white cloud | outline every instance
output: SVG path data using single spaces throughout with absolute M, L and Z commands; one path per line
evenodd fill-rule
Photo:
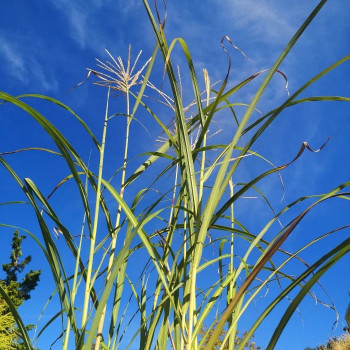
M 311 1 L 306 4 L 304 2 L 295 5 L 289 2 L 287 5 L 283 2 L 279 1 L 273 1 L 261 0 L 263 1 L 249 0 L 240 1 L 238 0 L 232 0 L 225 2 L 226 11 L 224 13 L 227 18 L 231 18 L 235 26 L 243 27 L 245 29 L 249 28 L 250 35 L 256 36 L 260 41 L 277 43 L 281 42 L 285 43 L 287 38 L 291 37 L 301 23 L 296 23 L 295 19 L 300 20 L 306 15 L 302 16 L 300 14 L 308 14 L 316 2 L 315 1 Z
M 62 1 L 52 1 L 56 8 L 63 12 L 68 19 L 69 23 L 73 30 L 72 36 L 74 40 L 76 40 L 83 49 L 88 41 L 88 32 L 89 28 L 88 23 L 88 18 L 91 12 L 93 12 L 94 8 L 97 8 L 101 5 L 97 2 L 88 4 L 91 6 L 84 6 L 83 3 L 74 1 L 60 0 Z M 90 1 L 86 1 L 87 4 Z
M 37 89 L 45 91 L 57 91 L 58 87 L 58 82 L 53 78 L 48 76 L 49 75 L 49 69 L 45 68 L 45 71 L 40 64 L 31 54 L 25 52 L 25 48 L 21 47 L 20 49 L 8 40 L 0 36 L 0 51 L 4 60 L 4 65 L 9 75 L 13 78 L 23 83 L 21 84 L 35 86 Z
M 68 16 L 71 24 L 75 30 L 76 38 L 75 38 L 81 46 L 81 47 L 85 47 L 87 43 L 88 39 L 87 31 L 88 25 L 88 14 L 85 12 L 80 10 L 75 4 L 76 3 L 70 3 L 72 5 L 68 6 L 69 9 L 67 13 Z
M 23 58 L 17 50 L 7 41 L 4 38 L 0 37 L 0 50 L 4 56 L 5 60 L 6 60 L 8 68 L 9 68 L 9 73 L 15 78 L 23 82 L 25 78 L 24 78 L 26 70 L 25 67 L 25 62 Z
M 278 14 L 276 9 L 261 2 L 258 4 L 252 1 L 247 0 L 238 4 L 232 3 L 234 14 L 238 24 L 250 29 L 254 34 L 258 36 L 263 40 L 267 40 L 271 39 L 275 40 L 279 40 L 285 36 L 280 34 L 285 34 L 290 35 L 292 32 L 292 28 L 285 18 L 285 17 Z
M 99 19 L 99 10 L 104 6 L 108 5 L 111 1 L 107 0 L 103 1 L 104 0 L 95 1 L 97 0 L 72 1 L 68 0 L 52 0 L 51 2 L 67 19 L 72 30 L 68 31 L 71 37 L 82 49 L 89 48 L 98 53 L 102 52 L 108 45 L 108 43 L 115 43 L 114 37 L 108 37 L 104 31 L 104 24 L 109 24 Z
M 121 7 L 122 12 L 125 14 L 131 14 L 135 9 L 139 8 L 140 2 L 141 1 L 135 0 L 129 0 L 125 2 L 124 6 Z
M 31 63 L 31 74 L 34 79 L 35 83 L 38 87 L 39 89 L 43 89 L 45 91 L 58 91 L 59 84 L 58 83 L 56 79 L 51 76 L 49 77 L 45 74 L 44 70 L 40 64 L 34 60 Z

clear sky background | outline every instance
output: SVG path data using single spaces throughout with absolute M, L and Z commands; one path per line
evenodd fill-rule
M 70 89 L 86 78 L 86 67 L 95 68 L 95 58 L 108 59 L 103 49 L 107 49 L 115 56 L 121 56 L 126 60 L 129 43 L 134 57 L 142 49 L 141 64 L 151 55 L 156 41 L 141 1 L 133 0 L 20 0 L 8 1 L 2 0 L 0 15 L 0 90 L 16 95 L 27 93 L 46 94 L 64 102 L 76 111 L 99 136 L 101 132 L 106 92 L 88 82 L 75 89 Z M 221 38 L 226 34 L 250 59 L 245 59 L 239 52 L 227 46 L 232 59 L 230 86 L 236 84 L 257 71 L 271 67 L 280 52 L 318 2 L 314 0 L 305 1 L 253 0 L 207 0 L 169 1 L 166 31 L 169 41 L 176 37 L 183 37 L 189 46 L 198 72 L 206 67 L 213 81 L 224 79 L 227 67 L 227 58 L 220 45 Z M 306 153 L 282 174 L 286 190 L 282 204 L 282 192 L 277 178 L 262 183 L 265 194 L 271 193 L 273 203 L 279 208 L 301 196 L 326 192 L 349 179 L 350 169 L 349 154 L 350 138 L 349 105 L 345 103 L 317 103 L 293 108 L 271 125 L 254 149 L 277 165 L 286 163 L 292 159 L 305 140 L 316 150 L 330 137 L 332 139 L 320 153 Z M 349 17 L 350 2 L 345 0 L 329 0 L 280 68 L 288 78 L 291 93 L 320 71 L 349 53 L 350 33 Z M 293 317 L 276 348 L 280 350 L 302 349 L 324 343 L 329 336 L 340 334 L 344 324 L 344 311 L 350 299 L 349 257 L 346 257 L 321 280 L 338 309 L 340 317 L 337 328 L 332 329 L 335 318 L 334 312 L 307 297 L 300 307 L 300 314 Z M 39 127 L 22 113 L 7 106 L 0 106 L 0 153 L 31 146 L 51 145 Z M 349 205 L 333 199 L 312 212 L 287 243 L 287 249 L 294 250 L 311 237 L 316 237 L 339 226 L 349 224 Z M 31 177 L 40 185 L 44 193 L 48 193 L 66 173 L 66 169 L 62 169 L 39 154 L 17 154 L 7 158 L 22 177 Z M 304 96 L 321 95 L 350 96 L 350 64 L 345 63 L 306 91 Z M 34 254 L 31 268 L 42 268 L 44 277 L 33 297 L 23 309 L 26 321 L 35 323 L 52 282 L 37 248 L 27 239 L 25 252 Z M 48 118 L 63 131 L 87 160 L 90 152 L 77 132 L 77 125 L 59 110 L 48 104 L 32 101 Z M 258 107 L 265 113 L 288 97 L 282 76 L 276 76 Z M 132 150 L 132 156 L 154 148 L 156 133 L 140 113 L 139 119 L 149 130 L 147 134 L 139 124 L 132 131 L 138 142 Z M 18 216 L 18 209 L 0 208 L 0 222 L 25 227 L 35 231 L 36 227 L 32 213 L 25 209 Z M 240 210 L 250 228 L 265 218 L 266 205 L 256 201 L 252 210 L 251 200 L 242 201 Z M 0 202 L 23 199 L 8 175 L 0 168 Z M 311 262 L 317 255 L 335 245 L 349 235 L 349 229 L 333 235 L 304 257 Z M 272 330 L 278 317 L 278 310 L 256 334 L 256 343 L 264 348 L 267 340 L 266 330 Z M 12 230 L 1 229 L 0 263 L 7 259 Z M 77 230 L 81 222 L 73 223 L 77 209 L 74 204 L 58 197 L 66 217 Z M 224 118 L 216 122 L 224 140 L 231 135 L 232 121 Z M 254 84 L 239 95 L 240 102 L 248 103 L 258 85 Z M 159 67 L 151 77 L 151 82 L 160 83 L 163 68 L 158 60 Z M 247 163 L 243 176 L 250 178 L 257 172 Z M 180 50 L 175 50 L 174 57 L 180 65 L 184 62 Z M 185 68 L 181 71 L 184 79 L 184 94 L 189 93 Z M 124 104 L 120 96 L 113 103 L 116 110 Z M 123 141 L 115 137 L 111 142 L 116 150 Z M 320 290 L 322 300 L 328 299 Z M 106 170 L 112 173 L 116 165 Z M 37 344 L 46 349 L 47 344 Z

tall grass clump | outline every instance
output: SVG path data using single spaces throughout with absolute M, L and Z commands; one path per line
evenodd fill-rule
M 345 350 L 350 348 L 350 335 L 347 333 L 346 333 L 341 336 L 330 340 L 329 340 L 327 344 L 324 347 L 323 345 L 315 348 L 314 350 Z
M 205 84 L 202 89 L 187 43 L 179 37 L 168 43 L 164 33 L 165 22 L 161 21 L 158 12 L 152 12 L 147 0 L 143 0 L 156 40 L 152 57 L 142 63 L 140 54 L 133 61 L 130 47 L 126 62 L 109 54 L 109 61 L 98 60 L 97 67 L 89 69 L 90 80 L 106 88 L 106 100 L 101 139 L 69 107 L 50 97 L 30 94 L 16 97 L 0 92 L 1 100 L 25 111 L 38 123 L 54 142 L 56 150 L 40 149 L 64 160 L 69 173 L 47 197 L 40 189 L 40 184 L 15 172 L 5 156 L 0 158 L 1 163 L 22 190 L 28 204 L 32 207 L 41 231 L 39 235 L 28 232 L 39 246 L 50 268 L 56 288 L 52 295 L 53 300 L 57 300 L 57 313 L 37 332 L 35 341 L 31 341 L 20 317 L 4 290 L 0 289 L 17 323 L 27 349 L 31 349 L 53 323 L 62 326 L 58 339 L 51 339 L 65 349 L 214 349 L 220 337 L 220 349 L 243 349 L 266 317 L 283 300 L 290 297 L 290 302 L 277 324 L 270 328 L 268 349 L 273 349 L 291 316 L 321 276 L 350 250 L 350 238 L 321 255 L 298 275 L 285 272 L 290 263 L 299 258 L 299 254 L 321 240 L 315 237 L 293 254 L 286 252 L 281 246 L 312 209 L 331 198 L 349 200 L 346 182 L 323 194 L 301 197 L 273 214 L 260 230 L 251 231 L 246 223 L 235 215 L 242 197 L 254 191 L 271 207 L 269 200 L 258 188 L 260 182 L 272 174 L 278 174 L 311 148 L 305 141 L 292 159 L 277 167 L 254 151 L 253 146 L 269 125 L 289 107 L 312 101 L 349 101 L 349 97 L 333 96 L 299 97 L 314 83 L 350 58 L 346 56 L 322 71 L 289 96 L 283 103 L 256 119 L 251 118 L 262 96 L 276 73 L 281 75 L 280 65 L 326 2 L 322 0 L 301 26 L 269 70 L 258 72 L 232 87 L 229 83 L 230 56 L 226 75 L 221 83 L 213 85 L 207 71 L 203 70 Z M 98 158 L 96 167 L 82 157 L 70 141 L 43 115 L 26 102 L 28 98 L 43 99 L 57 105 L 78 121 L 83 132 L 87 134 Z M 137 147 L 138 140 L 133 139 L 131 126 L 139 121 L 136 114 L 141 109 L 151 117 L 162 135 L 162 142 L 156 150 L 152 146 L 142 155 L 143 161 L 129 159 L 130 147 Z M 74 183 L 78 200 L 83 210 L 81 233 L 71 232 L 69 223 L 62 220 L 55 206 L 53 193 L 63 191 L 68 183 Z M 278 292 L 245 332 L 243 337 L 236 337 L 240 321 L 263 290 L 275 282 Z M 173 66 L 172 57 L 173 47 L 179 47 L 183 53 L 193 92 L 193 102 L 186 106 L 189 96 L 183 98 L 181 77 Z M 232 113 L 234 134 L 228 142 L 218 143 L 211 135 L 215 120 L 222 113 Z M 269 168 L 247 182 L 240 180 L 239 172 L 248 157 L 266 161 Z M 115 151 L 123 156 L 121 162 L 111 173 L 111 164 L 106 164 L 109 138 L 116 137 L 125 139 L 124 149 Z M 238 92 L 257 78 L 263 80 L 248 105 L 237 101 Z M 166 93 L 149 80 L 154 69 L 164 74 L 164 85 L 168 84 L 170 92 Z M 117 111 L 111 110 L 111 99 L 117 91 L 124 97 L 125 109 Z M 287 225 L 276 228 L 281 217 L 297 210 L 299 204 L 302 208 Z M 125 126 L 124 133 L 112 134 L 111 122 Z M 246 107 L 244 115 L 238 119 L 234 111 L 237 105 Z M 158 114 L 157 104 L 147 97 L 152 97 L 168 107 Z M 63 238 L 58 241 L 52 236 L 52 227 Z M 226 36 L 222 41 L 222 47 L 232 44 Z M 155 64 L 157 54 L 162 56 L 163 64 Z

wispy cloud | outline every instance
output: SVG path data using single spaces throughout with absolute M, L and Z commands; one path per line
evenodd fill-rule
M 13 77 L 23 82 L 25 73 L 26 72 L 24 59 L 21 56 L 16 48 L 3 38 L 0 35 L 0 50 L 5 60 L 5 63 L 9 70 L 8 71 L 12 77 Z
M 0 51 L 2 54 L 3 66 L 11 77 L 24 85 L 28 85 L 44 92 L 51 91 L 57 91 L 58 87 L 58 82 L 50 73 L 49 69 L 43 68 L 33 55 L 27 54 L 25 52 L 25 47 L 21 47 L 0 36 Z
M 105 1 L 100 0 L 98 1 L 90 0 L 80 1 L 58 0 L 52 0 L 51 3 L 62 13 L 71 29 L 68 31 L 72 39 L 83 49 L 89 48 L 97 53 L 103 52 L 104 49 L 109 48 L 116 42 L 115 36 L 108 35 L 108 27 L 112 24 L 102 16 L 106 15 L 105 9 L 110 2 L 109 0 Z M 114 11 L 117 6 L 109 6 L 110 10 Z M 129 4 L 126 8 L 133 6 Z
M 141 2 L 137 0 L 129 0 L 125 2 L 121 8 L 121 11 L 125 14 L 132 14 L 132 10 L 133 11 L 139 8 L 141 4 Z
M 89 18 L 94 11 L 96 9 L 100 7 L 100 2 L 96 1 L 97 2 L 86 1 L 85 3 L 73 1 L 61 0 L 59 1 L 52 1 L 56 8 L 60 10 L 68 18 L 69 23 L 73 30 L 71 34 L 72 38 L 77 41 L 82 48 L 86 47 L 88 42 L 89 34 Z
M 307 14 L 313 7 L 316 1 L 310 1 L 306 4 L 296 4 L 286 3 L 279 1 L 264 1 L 246 0 L 244 1 L 230 0 L 225 2 L 226 11 L 224 13 L 225 17 L 232 20 L 235 26 L 241 27 L 245 29 L 249 28 L 248 34 L 255 36 L 262 41 L 276 44 L 281 42 L 285 43 L 286 39 L 292 36 L 300 23 L 296 22 L 301 20 L 301 14 Z
M 226 12 L 228 16 L 232 16 L 235 22 L 235 25 L 249 29 L 252 34 L 257 36 L 262 40 L 266 41 L 271 39 L 280 41 L 286 34 L 288 35 L 292 33 L 292 27 L 286 19 L 286 17 L 281 15 L 276 7 L 266 4 L 266 2 L 259 2 L 248 0 L 238 2 L 236 1 L 229 1 L 226 5 L 230 7 L 230 11 Z
M 58 91 L 59 86 L 58 82 L 53 76 L 49 76 L 44 73 L 48 71 L 42 67 L 37 61 L 33 60 L 31 63 L 31 74 L 39 88 L 41 88 L 45 90 L 46 91 Z
M 218 2 L 212 6 L 212 15 L 207 16 L 208 6 L 198 7 L 198 11 L 193 12 L 193 6 L 186 4 L 180 7 L 174 5 L 169 7 L 169 18 L 166 29 L 173 35 L 183 37 L 189 44 L 196 64 L 201 60 L 200 68 L 205 67 L 214 75 L 214 79 L 220 79 L 226 72 L 227 58 L 220 46 L 220 40 L 226 35 L 230 37 L 233 43 L 245 52 L 250 59 L 248 61 L 225 40 L 224 44 L 232 59 L 232 76 L 237 80 L 241 80 L 258 71 L 270 67 L 280 51 L 295 32 L 313 6 L 314 0 L 305 5 L 290 4 L 286 5 L 279 1 L 230 0 L 223 2 Z M 190 44 L 196 41 L 196 45 Z

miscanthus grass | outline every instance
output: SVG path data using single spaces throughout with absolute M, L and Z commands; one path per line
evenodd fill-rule
M 244 349 L 263 320 L 283 300 L 289 297 L 290 303 L 271 332 L 267 349 L 273 349 L 291 316 L 322 275 L 350 250 L 350 238 L 320 255 L 312 265 L 304 264 L 304 270 L 297 275 L 284 272 L 291 262 L 300 259 L 299 254 L 325 237 L 346 227 L 337 228 L 321 237 L 313 238 L 296 252 L 290 253 L 281 247 L 311 209 L 330 198 L 348 200 L 347 183 L 342 184 L 325 194 L 301 197 L 275 213 L 266 195 L 259 190 L 259 183 L 272 174 L 278 174 L 301 156 L 304 151 L 313 151 L 307 142 L 303 143 L 295 158 L 283 165 L 275 165 L 253 150 L 253 146 L 272 122 L 286 109 L 298 104 L 314 101 L 349 101 L 349 97 L 325 96 L 299 97 L 315 82 L 350 58 L 346 56 L 325 69 L 285 99 L 283 103 L 256 119 L 251 117 L 275 73 L 284 75 L 278 68 L 327 0 L 322 0 L 301 26 L 269 70 L 256 73 L 234 86 L 229 85 L 230 59 L 228 54 L 228 70 L 221 83 L 212 84 L 208 70 L 203 71 L 204 87 L 200 85 L 188 45 L 180 37 L 168 43 L 164 33 L 165 22 L 152 12 L 147 0 L 142 0 L 157 41 L 151 59 L 142 61 L 141 52 L 133 60 L 130 46 L 126 61 L 107 52 L 108 61 L 97 60 L 97 67 L 88 70 L 95 84 L 105 88 L 106 101 L 101 140 L 68 106 L 50 97 L 38 95 L 13 96 L 0 91 L 0 99 L 26 111 L 52 139 L 56 146 L 55 150 L 39 149 L 64 159 L 70 174 L 62 179 L 48 197 L 42 193 L 38 184 L 28 178 L 22 179 L 9 164 L 4 153 L 0 161 L 20 187 L 34 211 L 42 235 L 27 232 L 40 247 L 46 259 L 56 286 L 50 299 L 58 298 L 57 311 L 37 332 L 34 341 L 30 340 L 19 314 L 4 291 L 0 287 L 1 296 L 9 306 L 27 349 L 31 349 L 51 325 L 62 327 L 53 343 L 64 349 L 206 349 Z M 24 101 L 28 97 L 47 100 L 62 108 L 79 122 L 98 155 L 97 170 L 82 158 L 72 144 L 47 118 Z M 74 183 L 84 213 L 80 235 L 71 231 L 54 209 L 54 192 L 64 190 L 67 182 Z M 139 141 L 132 136 L 132 124 L 138 121 L 140 111 L 152 118 L 163 141 L 156 150 L 151 143 L 148 151 L 130 165 L 129 152 Z M 253 191 L 270 207 L 272 216 L 261 229 L 252 232 L 236 214 L 241 198 L 250 197 Z M 105 162 L 111 120 L 124 124 L 124 149 L 117 151 L 123 155 L 112 177 Z M 244 332 L 242 337 L 236 337 L 240 321 L 258 297 L 275 284 L 277 292 Z M 175 46 L 183 51 L 193 96 L 184 96 L 181 75 L 173 67 L 172 52 Z M 263 160 L 269 168 L 248 182 L 239 181 L 239 170 L 247 158 Z M 218 143 L 215 137 L 215 116 L 231 112 L 233 136 L 228 142 Z M 238 92 L 257 78 L 263 80 L 249 104 L 237 102 Z M 281 218 L 299 206 L 303 208 L 287 225 L 275 229 Z M 151 72 L 155 71 L 164 76 L 163 80 L 170 89 L 166 92 L 150 80 Z M 117 92 L 125 100 L 124 110 L 113 111 L 111 101 Z M 53 235 L 52 228 L 65 242 L 66 251 Z M 235 106 L 245 107 L 243 117 L 237 118 Z M 154 65 L 158 52 L 163 57 L 163 64 Z M 226 36 L 221 42 L 226 53 L 225 44 L 234 45 Z M 158 110 L 157 101 L 170 108 Z
M 345 334 L 339 337 L 332 339 L 328 341 L 327 345 L 323 346 L 324 345 L 315 348 L 315 350 L 345 350 L 350 349 L 350 337 L 349 333 L 345 333 Z

